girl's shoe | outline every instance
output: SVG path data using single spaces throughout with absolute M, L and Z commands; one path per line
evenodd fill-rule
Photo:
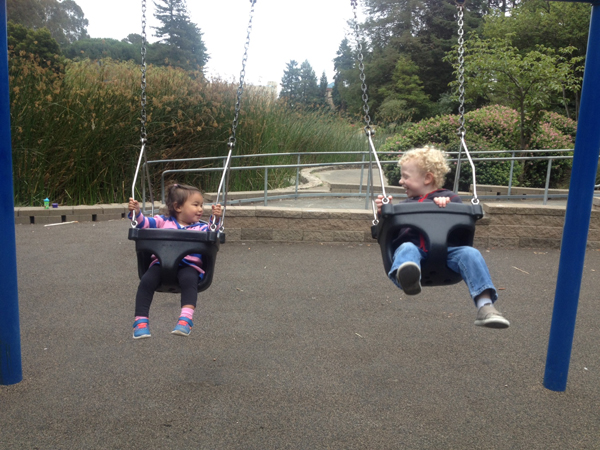
M 171 333 L 175 335 L 184 336 L 189 336 L 193 324 L 192 320 L 189 319 L 185 317 L 181 316 L 178 320 L 178 322 L 174 329 Z
M 146 317 L 142 319 L 139 319 L 134 322 L 133 327 L 134 328 L 133 337 L 135 339 L 149 338 L 151 335 L 149 329 L 149 321 Z

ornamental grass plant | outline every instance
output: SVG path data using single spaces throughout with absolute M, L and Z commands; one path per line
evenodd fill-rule
M 67 62 L 59 71 L 31 56 L 12 52 L 10 56 L 10 86 L 15 205 L 41 205 L 45 196 L 58 203 L 72 205 L 123 202 L 129 197 L 140 148 L 141 75 L 139 66 L 131 62 L 119 62 L 108 59 Z M 211 157 L 224 157 L 227 153 L 236 102 L 237 83 L 218 79 L 207 80 L 201 72 L 188 72 L 177 68 L 148 66 L 147 71 L 147 159 L 154 160 Z M 263 87 L 245 86 L 239 117 L 234 154 L 241 155 L 296 152 L 342 152 L 367 150 L 365 139 L 357 139 L 357 128 L 327 109 L 294 110 L 277 101 L 275 92 Z M 158 199 L 162 169 L 222 168 L 223 159 L 201 162 L 171 162 L 151 165 L 154 195 Z M 256 190 L 264 187 L 264 170 L 244 171 L 231 172 L 229 190 Z M 167 182 L 178 181 L 196 185 L 209 192 L 217 189 L 222 172 L 216 171 L 167 177 Z M 233 165 L 297 164 L 297 157 L 235 158 Z M 295 173 L 294 169 L 269 170 L 268 184 L 270 188 L 285 187 Z M 355 156 L 302 157 L 302 163 L 356 160 Z

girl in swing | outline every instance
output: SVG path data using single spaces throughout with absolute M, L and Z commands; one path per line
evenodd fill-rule
M 139 204 L 135 199 L 129 198 L 129 211 L 135 211 L 138 228 L 162 228 L 184 230 L 207 231 L 208 225 L 200 221 L 203 211 L 203 197 L 199 189 L 188 185 L 174 184 L 167 188 L 166 206 L 169 210 L 167 215 L 156 215 L 152 218 L 145 217 L 141 212 Z M 197 301 L 198 278 L 203 276 L 201 255 L 193 254 L 185 256 L 180 265 L 178 272 L 178 278 L 181 291 L 181 313 L 172 334 L 182 336 L 189 336 L 193 323 L 193 316 Z M 151 338 L 149 328 L 149 310 L 155 291 L 161 283 L 160 268 L 157 264 L 158 260 L 154 258 L 149 268 L 141 278 L 136 297 L 133 339 Z M 219 220 L 218 227 L 222 213 L 221 205 L 216 204 L 212 206 L 212 215 Z
M 456 193 L 442 188 L 445 176 L 450 170 L 444 153 L 434 148 L 426 147 L 408 151 L 399 160 L 398 164 L 401 168 L 401 177 L 399 184 L 404 187 L 408 198 L 404 202 L 433 202 L 443 209 L 450 202 L 463 203 Z M 498 297 L 497 292 L 493 284 L 485 261 L 478 250 L 469 246 L 448 247 L 447 267 L 460 274 L 468 287 L 472 298 L 478 310 L 474 325 L 494 328 L 507 328 L 511 323 L 493 306 Z M 421 235 L 410 228 L 399 230 L 404 242 L 396 250 L 393 257 L 393 264 L 387 276 L 408 295 L 415 295 L 421 293 L 421 270 L 420 263 L 427 255 Z M 376 200 L 377 210 L 381 213 L 383 195 L 379 195 Z

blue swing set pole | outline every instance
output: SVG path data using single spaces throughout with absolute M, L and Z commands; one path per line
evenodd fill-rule
M 21 354 L 18 297 L 16 246 L 14 214 L 14 203 L 10 122 L 10 107 L 8 65 L 7 32 L 6 0 L 0 0 L 0 247 L 2 255 L 0 259 L 0 272 L 2 276 L 2 293 L 0 297 L 0 385 L 16 384 L 22 380 Z
M 587 1 L 592 4 L 592 10 L 577 132 L 570 185 L 564 225 L 554 305 L 549 341 L 544 380 L 544 385 L 547 389 L 555 391 L 565 391 L 566 387 L 576 319 L 592 206 L 596 173 L 600 148 L 600 0 Z

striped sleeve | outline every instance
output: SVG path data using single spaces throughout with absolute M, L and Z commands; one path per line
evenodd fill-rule
M 136 228 L 163 228 L 166 222 L 163 216 L 157 215 L 153 217 L 145 217 L 141 211 L 136 217 L 138 223 Z

